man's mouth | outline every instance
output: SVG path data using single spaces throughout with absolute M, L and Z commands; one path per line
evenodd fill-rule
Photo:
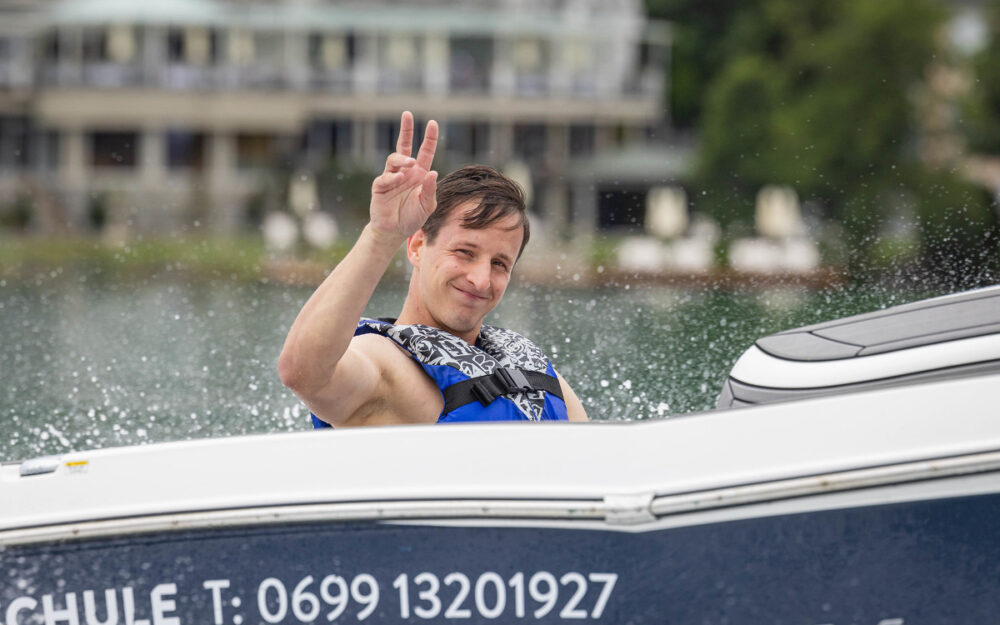
M 483 301 L 489 299 L 487 295 L 480 295 L 474 292 L 463 289 L 459 287 L 452 285 L 456 290 L 464 296 L 469 299 L 477 301 Z

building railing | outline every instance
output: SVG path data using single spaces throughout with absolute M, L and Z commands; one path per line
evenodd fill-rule
M 573 67 L 563 67 L 555 60 L 533 60 L 530 67 L 523 67 L 523 56 L 508 59 L 505 52 L 480 54 L 475 63 L 456 63 L 454 58 L 431 70 L 417 62 L 398 68 L 399 58 L 386 65 L 366 56 L 343 58 L 341 66 L 329 66 L 308 52 L 302 60 L 288 56 L 288 49 L 298 49 L 286 42 L 284 55 L 258 62 L 233 62 L 213 52 L 200 62 L 166 57 L 145 32 L 128 59 L 91 58 L 94 49 L 83 55 L 79 37 L 53 38 L 52 34 L 39 34 L 39 41 L 70 41 L 62 52 L 31 44 L 26 38 L 18 48 L 26 51 L 18 56 L 0 57 L 0 90 L 14 88 L 146 88 L 176 90 L 219 91 L 238 89 L 319 93 L 450 93 L 524 98 L 569 97 L 595 100 L 618 99 L 624 97 L 659 97 L 665 68 L 654 65 L 639 67 L 615 62 L 615 68 L 597 59 L 591 63 L 575 61 Z M 620 48 L 616 54 L 620 59 L 628 50 Z
M 332 93 L 348 93 L 356 91 L 367 91 L 365 79 L 348 70 L 309 69 L 303 72 L 304 80 L 293 79 L 282 67 L 201 66 L 188 64 L 170 64 L 151 70 L 136 64 L 96 63 L 47 63 L 40 66 L 34 74 L 36 87 L 111 88 L 155 88 L 171 90 L 223 91 L 238 89 L 252 89 Z M 648 70 L 609 84 L 593 74 L 581 73 L 556 85 L 547 72 L 517 73 L 511 92 L 502 92 L 485 76 L 447 81 L 448 89 L 457 94 L 508 95 L 530 98 L 568 96 L 599 100 L 618 97 L 656 97 L 661 94 L 664 72 Z M 421 93 L 429 90 L 420 72 L 396 72 L 387 70 L 374 73 L 374 86 L 378 93 Z M 18 71 L 8 63 L 0 63 L 0 88 L 31 86 L 16 82 Z

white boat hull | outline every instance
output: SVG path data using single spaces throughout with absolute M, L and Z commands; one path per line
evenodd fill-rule
M 39 622 L 145 625 L 431 621 L 501 622 L 582 620 L 612 623 L 791 623 L 812 625 L 989 622 L 1000 608 L 1000 546 L 992 524 L 1000 512 L 1000 427 L 991 398 L 1000 376 L 982 376 L 642 423 L 515 424 L 388 428 L 244 437 L 84 452 L 1 467 L 0 474 L 0 621 L 5 625 Z

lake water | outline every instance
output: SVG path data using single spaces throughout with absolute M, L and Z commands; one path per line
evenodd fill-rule
M 0 282 L 0 409 L 6 435 L 0 439 L 0 461 L 75 450 L 194 438 L 309 429 L 308 412 L 278 380 L 276 360 L 288 328 L 311 289 L 283 285 L 216 282 L 152 281 L 105 283 L 84 277 L 60 275 L 28 284 Z M 583 401 L 592 420 L 630 420 L 658 418 L 712 408 L 722 381 L 735 360 L 758 336 L 789 328 L 941 294 L 926 288 L 858 288 L 814 291 L 803 288 L 729 290 L 631 287 L 556 290 L 534 286 L 514 287 L 487 322 L 517 329 L 544 348 Z M 367 311 L 372 316 L 394 316 L 399 310 L 404 292 L 399 285 L 380 288 Z

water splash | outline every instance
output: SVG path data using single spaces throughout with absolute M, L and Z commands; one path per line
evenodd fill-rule
M 0 418 L 6 419 L 8 436 L 0 441 L 0 459 L 14 459 L 83 449 L 194 438 L 309 429 L 308 410 L 277 380 L 276 361 L 288 327 L 312 289 L 274 285 L 211 283 L 144 282 L 130 285 L 64 277 L 0 287 L 0 373 Z M 620 421 L 659 418 L 712 408 L 725 375 L 740 354 L 760 335 L 947 292 L 939 290 L 876 285 L 820 291 L 790 288 L 783 291 L 686 289 L 622 285 L 599 289 L 523 287 L 512 290 L 487 322 L 515 328 L 548 350 L 556 366 L 577 392 L 592 419 Z M 401 286 L 382 285 L 365 314 L 391 317 L 399 312 L 405 292 Z

